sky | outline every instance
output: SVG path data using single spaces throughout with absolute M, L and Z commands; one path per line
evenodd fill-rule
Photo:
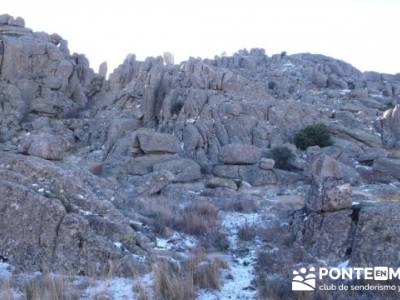
M 370 70 L 388 73 L 400 73 L 400 0 L 207 0 L 85 0 L 1 0 L 0 12 L 23 17 L 28 27 L 36 31 L 59 34 L 69 42 L 69 47 L 72 52 L 84 53 L 88 58 L 92 67 L 96 70 L 102 61 L 107 61 L 110 71 L 121 63 L 128 54 L 133 53 L 141 60 L 148 56 L 160 56 L 166 51 L 173 53 L 177 63 L 191 56 L 196 57 L 211 58 L 224 52 L 230 54 L 244 48 L 264 48 L 268 56 L 285 51 L 289 54 L 304 52 L 325 54 L 348 62 L 362 71 Z

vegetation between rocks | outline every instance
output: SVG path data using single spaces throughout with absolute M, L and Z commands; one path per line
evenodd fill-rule
M 299 149 L 304 150 L 311 146 L 317 146 L 324 147 L 332 145 L 332 141 L 331 138 L 330 133 L 326 125 L 322 124 L 315 124 L 306 127 L 295 134 L 294 140 L 295 144 Z

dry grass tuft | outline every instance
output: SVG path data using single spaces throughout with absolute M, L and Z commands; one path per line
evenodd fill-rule
M 183 214 L 179 220 L 177 220 L 177 228 L 189 234 L 196 235 L 204 235 L 215 230 L 216 227 L 219 227 L 218 210 L 214 205 L 206 201 L 202 201 L 193 203 L 184 209 Z
M 195 286 L 204 289 L 220 289 L 220 268 L 227 268 L 226 262 L 219 258 L 208 258 L 204 251 L 199 251 L 194 254 L 190 256 L 186 262 L 186 267 L 193 276 L 193 281 Z
M 75 300 L 79 299 L 79 295 L 70 290 L 64 276 L 56 276 L 51 274 L 48 274 L 35 278 L 25 283 L 22 287 L 22 292 L 26 299 L 35 300 L 51 299 L 52 300 Z
M 228 198 L 221 203 L 221 209 L 225 211 L 230 211 L 246 213 L 257 212 L 259 208 L 259 201 L 258 197 L 249 195 L 243 195 L 233 199 L 229 198 Z
M 147 224 L 150 225 L 155 233 L 161 235 L 167 235 L 170 228 L 200 237 L 200 242 L 202 246 L 208 249 L 214 249 L 219 251 L 223 251 L 229 248 L 229 242 L 226 236 L 223 232 L 218 212 L 218 208 L 207 200 L 199 200 L 191 202 L 185 208 L 180 208 L 181 204 L 173 200 L 162 197 L 157 197 L 136 204 L 138 212 L 147 217 Z
M 147 199 L 148 201 L 143 202 L 138 205 L 137 210 L 145 216 L 149 218 L 151 221 L 150 225 L 155 233 L 160 235 L 164 235 L 168 232 L 168 227 L 173 227 L 176 222 L 177 215 L 179 215 L 178 210 L 177 204 L 172 202 L 167 199 L 163 197 L 159 197 L 151 199 Z
M 238 231 L 238 238 L 243 241 L 249 241 L 254 240 L 254 239 L 256 236 L 256 228 L 254 224 L 250 224 L 246 223 L 240 227 Z
M 134 286 L 134 292 L 137 294 L 138 300 L 150 300 L 150 299 L 146 290 L 142 285 L 141 283 L 136 283 Z
M 4 279 L 0 280 L 0 299 L 3 300 L 13 300 L 12 286 L 11 282 L 9 278 Z
M 160 260 L 154 267 L 154 290 L 156 298 L 161 300 L 188 300 L 195 299 L 195 295 L 196 295 L 191 274 L 187 274 L 177 266 L 165 260 Z
M 203 249 L 201 249 L 189 255 L 189 258 L 179 265 L 168 261 L 164 259 L 157 262 L 154 266 L 154 276 L 155 280 L 154 289 L 154 294 L 157 299 L 174 300 L 188 300 L 196 298 L 196 288 L 209 289 L 220 289 L 220 272 L 221 268 L 227 268 L 226 262 L 219 258 L 215 257 L 212 258 L 207 256 Z

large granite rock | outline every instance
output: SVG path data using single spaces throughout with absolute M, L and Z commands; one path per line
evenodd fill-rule
M 375 160 L 374 159 L 373 169 L 382 173 L 390 175 L 398 179 L 400 179 L 400 159 L 383 158 L 379 158 Z
M 352 264 L 359 266 L 399 266 L 400 260 L 398 253 L 398 249 L 400 233 L 398 224 L 400 216 L 400 208 L 398 203 L 386 201 L 369 206 L 362 207 L 357 216 L 357 227 L 353 236 L 354 241 L 352 247 L 351 258 Z
M 153 167 L 153 171 L 161 171 L 163 170 L 171 172 L 174 176 L 173 181 L 178 182 L 188 182 L 197 180 L 202 177 L 201 173 L 201 169 L 199 165 L 195 161 L 188 159 L 173 159 L 162 162 L 156 163 Z
M 149 154 L 147 155 L 139 156 L 129 160 L 126 165 L 126 171 L 128 174 L 135 175 L 144 175 L 149 173 L 153 171 L 153 166 L 158 163 L 172 159 L 177 158 L 177 156 L 176 155 L 168 154 Z
M 134 142 L 133 147 L 137 149 L 138 148 L 145 153 L 176 153 L 181 150 L 179 140 L 175 136 L 167 134 L 160 133 L 149 131 L 138 131 L 136 135 Z
M 222 162 L 226 164 L 240 165 L 241 164 L 254 164 L 260 161 L 261 155 L 261 150 L 257 147 L 252 145 L 236 144 L 229 144 L 222 147 L 220 155 Z
M 59 136 L 48 134 L 43 133 L 41 134 L 32 134 L 26 137 L 21 144 L 19 148 L 19 151 L 26 154 L 39 157 L 50 160 L 62 160 L 67 153 L 71 146 L 69 142 L 65 139 Z
M 311 212 L 310 214 L 304 214 L 300 211 L 294 216 L 294 220 L 292 224 L 293 233 L 298 241 L 314 256 L 330 261 L 339 262 L 345 258 L 352 246 L 352 227 L 353 221 L 352 219 L 353 209 L 343 209 L 343 210 L 326 213 Z
M 341 180 L 337 180 L 330 178 L 326 178 L 319 181 L 313 181 L 305 205 L 307 209 L 311 211 L 322 212 L 336 211 L 338 210 L 352 208 L 352 190 L 351 185 Z
M 85 107 L 87 104 L 92 82 L 95 78 L 94 72 L 89 68 L 88 60 L 82 55 L 70 55 L 66 41 L 57 35 L 48 35 L 44 33 L 35 33 L 25 27 L 25 21 L 21 18 L 14 18 L 8 15 L 2 15 L 0 25 L 0 101 L 1 105 L 0 112 L 0 140 L 9 140 L 21 129 L 22 121 L 29 122 L 41 115 L 48 115 L 54 117 L 68 116 Z
M 360 174 L 353 168 L 349 165 L 344 164 L 337 160 L 332 157 L 336 152 L 331 153 L 327 152 L 329 155 L 319 152 L 315 155 L 312 155 L 306 168 L 307 172 L 312 179 L 317 180 L 327 178 L 342 179 L 353 184 L 356 184 L 360 182 Z
M 36 157 L 17 155 L 3 153 L 0 157 L 0 191 L 3 196 L 0 202 L 0 256 L 6 259 L 17 268 L 22 271 L 52 271 L 73 274 L 102 274 L 110 261 L 116 267 L 115 272 L 124 275 L 129 275 L 128 265 L 144 265 L 123 249 L 137 253 L 144 253 L 135 245 L 136 235 L 130 225 L 129 220 L 117 210 L 111 201 L 119 201 L 119 196 L 114 192 L 111 184 L 82 170 L 64 170 L 53 163 Z M 120 243 L 123 248 L 116 247 L 114 243 Z

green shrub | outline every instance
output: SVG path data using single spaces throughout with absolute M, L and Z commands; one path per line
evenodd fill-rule
M 332 145 L 332 142 L 328 128 L 323 124 L 315 124 L 306 127 L 298 132 L 295 136 L 294 140 L 295 144 L 299 149 L 304 150 L 311 146 L 316 146 L 324 147 Z
M 293 153 L 289 148 L 285 147 L 276 147 L 272 149 L 271 154 L 271 155 L 275 162 L 275 166 L 276 168 L 285 170 L 289 170 L 293 169 L 292 163 L 291 163 L 294 158 L 295 157 Z

